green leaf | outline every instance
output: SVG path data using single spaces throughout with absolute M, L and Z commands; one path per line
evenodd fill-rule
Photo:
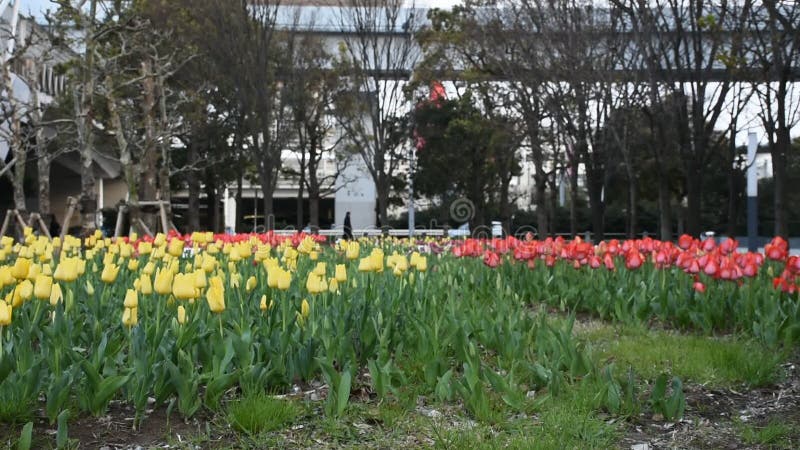
M 129 376 L 116 375 L 118 376 L 114 376 L 108 377 L 99 384 L 98 389 L 95 393 L 91 403 L 92 405 L 92 412 L 95 414 L 99 414 L 103 412 L 109 402 L 117 392 L 119 390 L 128 382 Z
M 68 428 L 69 410 L 63 410 L 59 415 L 57 420 L 57 424 L 56 444 L 58 449 L 62 449 L 66 448 L 69 442 L 68 435 Z
M 349 400 L 351 385 L 351 375 L 349 370 L 345 368 L 345 372 L 341 376 L 340 382 L 337 391 L 337 416 L 341 416 L 345 409 Z
M 33 422 L 29 422 L 24 425 L 17 445 L 18 450 L 28 450 L 31 448 L 32 440 Z

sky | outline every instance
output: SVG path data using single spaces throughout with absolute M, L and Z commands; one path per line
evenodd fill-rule
M 44 17 L 44 12 L 48 9 L 55 9 L 55 5 L 49 0 L 21 0 L 20 8 L 20 12 L 25 15 L 32 15 L 38 18 Z M 461 0 L 415 0 L 415 5 L 419 7 L 428 7 L 449 8 L 456 4 L 461 3 Z

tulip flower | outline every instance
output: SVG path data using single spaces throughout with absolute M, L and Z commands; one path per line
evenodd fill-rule
M 350 260 L 354 260 L 359 257 L 360 249 L 358 242 L 350 241 L 347 245 L 345 253 L 346 258 Z
M 101 275 L 101 280 L 106 283 L 111 284 L 116 280 L 119 271 L 119 267 L 116 264 L 112 263 L 111 264 L 105 265 L 103 271 Z
M 207 287 L 208 283 L 207 282 L 206 272 L 201 269 L 199 269 L 194 271 L 195 281 L 195 287 L 199 289 L 203 289 L 203 288 Z
M 56 306 L 59 302 L 63 301 L 63 293 L 59 284 L 55 283 L 57 284 L 53 284 L 49 298 L 49 303 L 50 301 L 51 306 Z
M 167 253 L 177 258 L 178 257 L 182 256 L 185 245 L 185 241 L 175 238 L 170 240 L 168 246 Z
M 278 280 L 277 286 L 279 290 L 287 290 L 290 288 L 291 280 L 291 272 L 281 270 Z
M 246 291 L 249 292 L 253 290 L 257 285 L 257 280 L 255 276 L 250 276 L 252 277 L 249 277 L 246 283 Z
M 338 282 L 336 278 L 332 278 L 329 282 L 328 287 L 329 292 L 334 293 L 338 293 L 339 291 Z
M 261 298 L 259 307 L 261 311 L 265 311 L 268 308 L 266 295 L 264 293 Z
M 30 280 L 26 279 L 19 284 L 15 290 L 18 293 L 21 300 L 29 300 L 33 295 L 34 287 Z
M 347 273 L 346 266 L 343 264 L 337 264 L 335 268 L 335 279 L 337 282 L 342 283 L 346 282 L 347 278 Z
M 138 308 L 138 295 L 136 291 L 132 289 L 128 289 L 125 296 L 124 303 L 124 308 Z
M 138 280 L 139 282 L 137 289 L 144 295 L 150 295 L 153 291 L 153 287 L 151 279 L 149 275 L 142 273 Z
M 172 293 L 173 275 L 172 271 L 159 269 L 156 273 L 155 277 L 154 288 L 157 294 L 166 295 Z
M 185 324 L 186 320 L 186 311 L 184 307 L 185 306 L 179 305 L 177 309 L 177 319 L 178 323 L 182 325 Z
M 310 306 L 307 300 L 308 299 L 303 299 L 301 305 L 301 314 L 304 319 L 307 319 L 310 314 Z
M 129 271 L 130 271 L 134 272 L 138 270 L 139 264 L 139 260 L 137 259 L 130 259 L 127 266 Z
M 222 313 L 225 309 L 224 288 L 222 279 L 217 276 L 211 278 L 209 281 L 209 287 L 206 294 L 206 297 L 210 310 L 215 313 Z
M 4 301 L 0 300 L 0 326 L 7 326 L 11 324 L 13 307 Z
M 361 272 L 368 272 L 372 270 L 372 262 L 373 262 L 372 258 L 368 257 L 365 257 L 360 259 L 358 269 Z
M 123 313 L 122 320 L 123 325 L 130 328 L 138 324 L 138 308 L 135 307 L 131 308 L 125 308 Z
M 16 260 L 14 265 L 11 270 L 11 275 L 15 278 L 19 280 L 27 278 L 30 268 L 31 260 L 27 258 L 20 257 L 16 259 Z
M 179 273 L 174 276 L 174 280 L 172 286 L 172 293 L 178 300 L 185 300 L 194 299 L 196 296 L 196 289 L 195 285 L 196 277 L 194 273 L 186 274 Z
M 37 299 L 44 300 L 49 300 L 53 284 L 53 280 L 50 276 L 44 275 L 40 275 L 36 277 L 34 288 L 34 295 Z

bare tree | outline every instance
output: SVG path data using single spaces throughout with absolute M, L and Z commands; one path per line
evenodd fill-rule
M 340 67 L 349 84 L 349 95 L 339 95 L 336 107 L 336 116 L 357 153 L 361 156 L 376 186 L 379 221 L 383 224 L 388 223 L 387 210 L 392 186 L 401 163 L 404 159 L 407 146 L 402 133 L 398 133 L 398 126 L 410 109 L 410 104 L 404 92 L 409 71 L 415 66 L 420 56 L 412 35 L 419 29 L 422 18 L 418 17 L 413 4 L 406 4 L 401 0 L 350 0 L 341 2 L 338 20 L 340 29 L 346 32 L 340 56 Z
M 765 0 L 753 8 L 750 27 L 753 31 L 750 49 L 761 76 L 757 79 L 754 87 L 761 107 L 760 117 L 766 131 L 773 166 L 775 235 L 788 237 L 788 223 L 786 198 L 787 158 L 791 148 L 790 129 L 800 122 L 800 94 L 792 81 L 800 67 L 800 8 L 795 4 Z

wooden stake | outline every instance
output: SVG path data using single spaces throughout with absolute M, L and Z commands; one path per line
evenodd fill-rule
M 5 236 L 9 225 L 10 224 L 11 214 L 11 210 L 7 210 L 5 216 L 2 226 L 1 228 L 0 226 L 0 237 Z
M 125 205 L 121 203 L 118 207 L 118 213 L 115 228 L 115 232 L 114 237 L 119 238 L 122 233 L 123 223 L 124 219 Z
M 165 204 L 167 203 L 164 201 L 159 201 L 162 229 L 165 235 L 169 232 L 166 209 Z
M 142 220 L 141 218 L 137 218 L 137 223 L 142 231 L 147 235 L 151 237 L 153 236 L 152 232 L 150 230 Z

